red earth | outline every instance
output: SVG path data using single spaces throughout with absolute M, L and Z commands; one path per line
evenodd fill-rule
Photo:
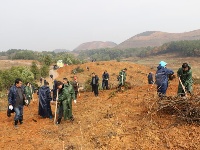
M 62 80 L 63 76 L 71 80 L 74 75 L 71 74 L 71 70 L 79 67 L 85 70 L 82 72 L 76 74 L 81 85 L 84 87 L 89 86 L 85 84 L 87 80 L 91 78 L 91 73 L 94 72 L 101 78 L 103 71 L 107 70 L 110 75 L 110 79 L 109 82 L 112 89 L 108 90 L 100 90 L 98 98 L 91 92 L 82 91 L 75 105 L 73 102 L 73 114 L 75 118 L 74 122 L 66 121 L 62 121 L 60 125 L 54 125 L 53 120 L 47 119 L 43 119 L 38 116 L 38 102 L 37 95 L 34 95 L 34 99 L 29 107 L 24 107 L 24 123 L 17 128 L 14 128 L 13 123 L 14 113 L 9 119 L 6 115 L 6 111 L 0 111 L 0 116 L 1 120 L 0 127 L 0 149 L 5 150 L 9 149 L 32 150 L 56 150 L 60 149 L 71 150 L 92 150 L 96 149 L 115 150 L 121 149 L 124 150 L 144 150 L 148 149 L 155 150 L 160 150 L 171 149 L 176 150 L 180 149 L 187 150 L 196 150 L 200 149 L 199 143 L 200 139 L 199 135 L 200 131 L 199 126 L 185 123 L 176 124 L 176 120 L 174 116 L 171 115 L 157 114 L 156 111 L 152 113 L 150 108 L 156 108 L 156 103 L 157 98 L 155 84 L 152 87 L 147 84 L 147 74 L 151 71 L 155 73 L 155 71 L 147 67 L 128 62 L 121 62 L 111 61 L 107 62 L 94 62 L 78 65 L 66 66 L 57 70 L 58 74 L 57 80 Z M 127 74 L 127 82 L 129 82 L 129 89 L 127 89 L 122 92 L 117 92 L 115 88 L 118 85 L 116 79 L 119 71 L 125 67 L 128 69 Z M 178 80 L 176 79 L 169 82 L 169 87 L 167 93 L 168 96 L 176 95 L 177 90 Z M 197 95 L 200 89 L 199 85 L 195 85 L 194 91 Z M 55 105 L 52 105 L 52 110 L 54 114 Z M 86 69 L 87 65 L 90 69 L 88 72 Z

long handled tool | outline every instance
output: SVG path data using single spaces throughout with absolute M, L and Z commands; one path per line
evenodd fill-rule
M 54 120 L 54 124 L 56 124 L 56 118 L 57 110 L 57 106 L 58 94 L 58 88 L 57 90 L 57 95 L 56 100 L 55 113 Z
M 187 92 L 186 94 L 185 86 L 183 85 L 181 80 L 179 76 L 179 81 L 182 87 L 186 97 L 187 97 Z

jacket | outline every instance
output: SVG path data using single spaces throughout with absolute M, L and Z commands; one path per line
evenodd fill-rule
M 99 79 L 97 75 L 96 74 L 93 78 L 92 76 L 91 85 L 98 85 L 99 83 Z M 95 77 L 95 84 L 93 84 L 93 80 Z
M 155 77 L 157 86 L 158 85 L 167 84 L 168 82 L 168 75 L 173 74 L 175 73 L 171 70 L 164 67 L 160 65 L 157 67 L 157 71 Z
M 14 106 L 16 102 L 17 92 L 17 88 L 14 84 L 10 89 L 8 96 L 8 103 L 12 105 L 13 106 Z M 26 98 L 24 94 L 24 88 L 21 87 L 23 95 L 23 100 L 27 99 Z
M 188 71 L 183 71 L 182 67 L 181 69 L 180 67 L 177 72 L 178 78 L 179 76 L 184 86 L 186 86 L 186 87 L 192 84 L 193 83 L 192 76 L 192 71 L 190 66 Z

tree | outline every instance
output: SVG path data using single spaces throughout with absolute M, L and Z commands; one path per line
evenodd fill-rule
M 38 67 L 37 66 L 36 62 L 34 61 L 33 60 L 31 67 L 31 71 L 34 75 L 34 79 L 39 79 L 40 75 L 40 71 Z
M 43 60 L 43 61 L 46 66 L 50 66 L 52 62 L 52 58 L 48 55 L 46 55 Z
M 40 70 L 42 78 L 43 77 L 47 77 L 49 74 L 49 66 L 45 65 L 42 65 L 41 69 Z

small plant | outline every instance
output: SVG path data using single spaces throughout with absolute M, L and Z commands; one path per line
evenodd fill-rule
M 119 62 L 120 62 L 120 58 L 116 58 L 116 61 Z
M 85 83 L 85 87 L 84 85 L 85 89 L 85 91 L 90 92 L 88 91 L 92 91 L 91 83 L 91 79 L 89 78 L 88 78 Z
M 78 67 L 72 70 L 71 73 L 74 74 L 84 72 L 84 69 L 83 69 L 78 66 Z

